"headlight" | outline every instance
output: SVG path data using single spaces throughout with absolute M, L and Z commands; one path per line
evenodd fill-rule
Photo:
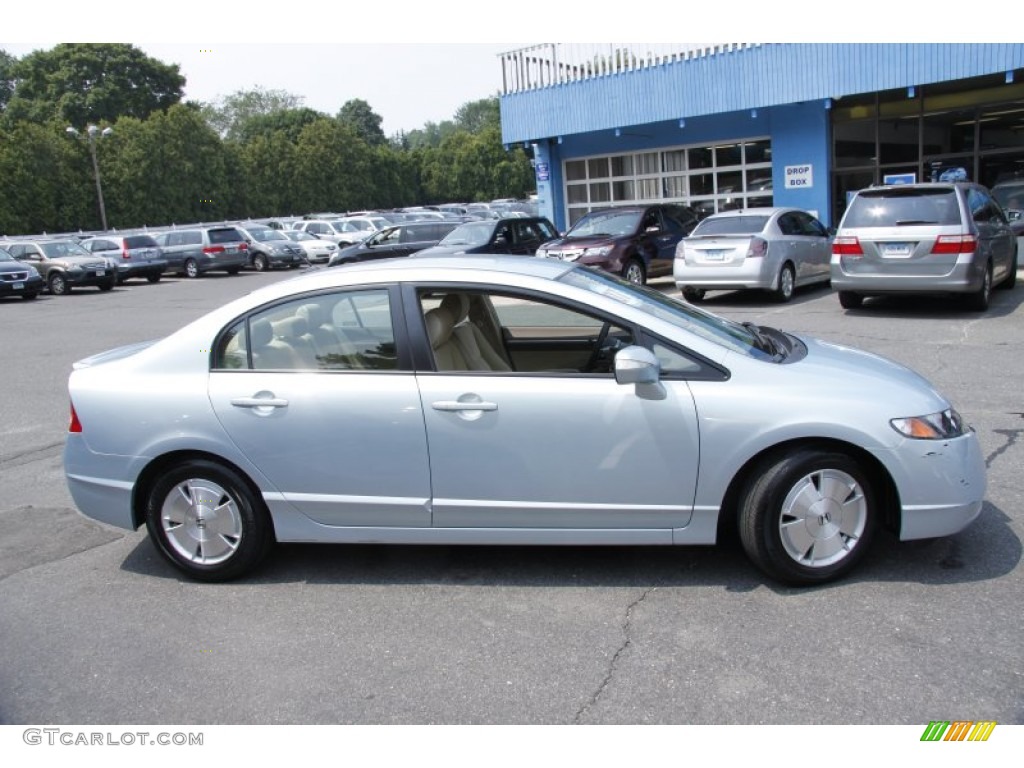
M 899 418 L 891 420 L 890 425 L 902 435 L 909 438 L 939 440 L 962 436 L 966 431 L 961 417 L 954 409 L 948 409 L 942 412 L 924 416 Z
M 581 255 L 584 256 L 595 257 L 593 256 L 601 257 L 606 256 L 612 252 L 614 246 L 610 246 L 597 247 L 584 249 Z

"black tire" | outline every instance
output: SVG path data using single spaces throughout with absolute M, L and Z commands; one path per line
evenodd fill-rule
M 34 291 L 30 292 L 27 292 L 22 295 L 23 300 L 30 300 L 28 301 L 34 300 L 38 297 L 38 293 Z
M 642 260 L 635 256 L 629 258 L 623 268 L 622 273 L 622 277 L 628 281 L 635 284 L 642 285 L 646 283 L 646 270 Z
M 184 262 L 183 269 L 184 275 L 190 279 L 194 279 L 198 277 L 200 273 L 197 262 L 194 259 L 190 258 Z
M 237 267 L 230 267 L 232 268 L 227 268 L 226 273 L 229 275 L 235 275 L 239 274 L 241 268 Z
M 112 279 L 106 282 L 102 283 L 97 286 L 101 292 L 107 292 L 112 291 L 117 283 L 117 279 Z
M 202 581 L 222 581 L 240 577 L 255 568 L 274 545 L 274 536 L 269 514 L 261 499 L 251 489 L 243 477 L 234 470 L 210 460 L 194 459 L 185 461 L 163 472 L 148 493 L 145 512 L 148 532 L 161 555 L 191 578 Z
M 687 286 L 682 289 L 682 295 L 685 300 L 690 303 L 697 303 L 703 300 L 706 292 L 702 289 L 695 288 Z
M 1009 273 L 1007 277 L 1002 281 L 998 287 L 999 289 L 1006 290 L 1013 289 L 1015 286 L 1017 278 L 1018 264 L 1018 254 L 1015 249 L 1013 258 L 1011 262 Z
M 159 283 L 163 275 L 159 274 L 151 274 L 147 276 L 148 282 L 153 283 Z
M 253 258 L 253 267 L 258 272 L 266 271 L 269 267 L 267 259 L 263 254 L 256 254 Z
M 813 585 L 836 579 L 848 573 L 867 552 L 876 530 L 880 513 L 873 481 L 860 464 L 846 454 L 835 451 L 804 448 L 762 465 L 754 473 L 742 497 L 738 525 L 742 545 L 753 563 L 772 578 L 790 585 Z
M 66 295 L 72 291 L 71 287 L 68 283 L 65 276 L 61 273 L 57 272 L 52 272 L 49 276 L 47 280 L 48 289 L 51 294 L 57 296 Z
M 780 303 L 784 303 L 788 302 L 792 299 L 795 288 L 795 272 L 792 264 L 788 262 L 781 267 L 776 283 L 776 287 L 772 291 L 772 296 L 774 300 Z
M 983 277 L 982 283 L 978 290 L 973 293 L 965 295 L 965 303 L 968 309 L 974 311 L 986 311 L 989 306 L 991 294 L 993 277 L 991 263 L 986 265 Z
M 838 298 L 841 305 L 844 309 L 857 309 L 862 306 L 864 298 L 863 296 L 854 292 L 846 291 L 838 291 Z

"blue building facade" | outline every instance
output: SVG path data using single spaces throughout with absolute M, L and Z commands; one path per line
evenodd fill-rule
M 536 46 L 503 54 L 502 132 L 505 145 L 523 144 L 534 151 L 539 206 L 562 230 L 593 208 L 658 201 L 685 202 L 704 214 L 735 208 L 786 205 L 813 211 L 827 224 L 835 225 L 852 190 L 898 178 L 928 181 L 950 167 L 963 167 L 969 177 L 989 186 L 1024 174 L 1024 44 L 742 44 L 651 53 L 636 46 L 608 46 L 575 58 L 561 45 Z

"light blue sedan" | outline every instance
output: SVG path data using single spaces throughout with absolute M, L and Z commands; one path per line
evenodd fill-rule
M 128 530 L 145 524 L 161 555 L 194 579 L 223 580 L 250 573 L 276 542 L 573 545 L 713 545 L 723 519 L 735 521 L 747 554 L 765 573 L 787 584 L 816 584 L 844 575 L 863 557 L 880 528 L 906 540 L 954 534 L 979 515 L 987 479 L 978 441 L 946 399 L 914 371 L 872 354 L 762 326 L 738 324 L 609 274 L 555 260 L 469 256 L 455 259 L 384 260 L 311 273 L 261 289 L 222 307 L 162 340 L 110 351 L 78 362 L 70 378 L 71 420 L 64 458 L 67 481 L 78 508 L 90 518 Z

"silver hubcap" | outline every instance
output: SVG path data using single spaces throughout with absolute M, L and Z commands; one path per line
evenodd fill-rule
M 809 474 L 796 483 L 784 501 L 779 522 L 779 530 L 783 547 L 794 561 L 809 567 L 825 567 L 838 562 L 850 555 L 862 536 L 867 522 L 868 507 L 863 490 L 852 476 L 839 470 L 825 469 Z
M 782 295 L 788 297 L 792 295 L 794 285 L 793 276 L 790 270 L 784 269 L 780 276 L 780 284 Z
M 164 501 L 161 511 L 161 524 L 168 541 L 177 553 L 194 564 L 213 565 L 224 562 L 234 554 L 240 544 L 242 533 L 241 515 L 236 501 L 218 484 L 204 479 L 189 479 L 175 486 Z
M 632 263 L 627 266 L 626 277 L 627 280 L 632 283 L 639 284 L 642 280 L 642 269 L 636 263 Z

